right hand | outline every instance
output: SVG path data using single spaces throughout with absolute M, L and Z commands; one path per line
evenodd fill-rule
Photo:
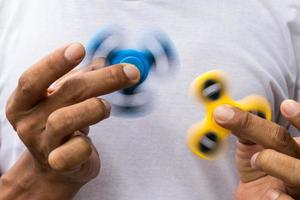
M 235 199 L 242 200 L 253 200 L 262 199 L 271 200 L 290 200 L 300 198 L 300 142 L 299 138 L 293 138 L 289 133 L 287 129 L 273 122 L 268 121 L 250 113 L 227 105 L 216 108 L 214 112 L 214 117 L 217 123 L 223 127 L 231 130 L 234 135 L 238 138 L 236 154 L 236 161 L 237 167 L 240 177 L 240 183 L 237 188 Z M 281 113 L 290 123 L 300 130 L 300 104 L 294 101 L 288 100 L 281 103 Z
M 84 130 L 89 126 L 98 122 L 108 117 L 110 113 L 110 107 L 108 102 L 102 99 L 97 98 L 98 96 L 113 92 L 133 85 L 139 81 L 139 73 L 136 67 L 129 64 L 120 64 L 112 66 L 74 74 L 68 77 L 49 92 L 50 85 L 69 72 L 81 62 L 85 55 L 85 51 L 82 45 L 75 43 L 58 49 L 35 64 L 22 74 L 19 80 L 17 87 L 7 102 L 6 113 L 9 121 L 27 148 L 23 155 L 13 168 L 4 175 L 1 179 L 5 179 L 6 184 L 19 179 L 18 175 L 27 174 L 27 183 L 19 183 L 29 191 L 34 187 L 41 190 L 34 193 L 41 193 L 54 190 L 57 192 L 62 188 L 64 193 L 71 193 L 65 194 L 64 199 L 71 198 L 78 190 L 81 186 L 93 178 L 99 173 L 100 165 L 100 161 L 99 156 L 91 141 Z M 58 199 L 63 199 L 61 195 Z M 31 197 L 30 199 L 40 199 Z M 52 190 L 48 187 L 54 187 Z

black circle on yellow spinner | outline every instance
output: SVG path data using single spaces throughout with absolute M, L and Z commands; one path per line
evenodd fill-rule
M 219 143 L 220 141 L 217 134 L 213 132 L 208 132 L 199 140 L 198 144 L 198 148 L 201 153 L 206 154 L 212 154 L 216 152 L 219 147 Z
M 220 82 L 217 81 L 212 79 L 209 79 L 204 82 L 204 84 L 201 93 L 205 98 L 211 101 L 215 101 L 219 99 L 221 97 L 223 88 Z
M 249 112 L 258 116 L 264 119 L 266 119 L 266 114 L 265 113 L 258 110 L 250 110 Z

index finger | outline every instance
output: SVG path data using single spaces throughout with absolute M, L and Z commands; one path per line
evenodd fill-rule
M 105 65 L 105 58 L 99 57 L 100 58 L 95 58 L 90 64 L 82 68 L 75 68 L 64 75 L 57 80 L 56 81 L 54 84 L 55 85 L 51 88 L 48 88 L 48 92 L 50 93 L 52 92 L 57 88 L 62 85 L 65 81 L 73 76 L 80 74 L 82 74 L 86 72 L 92 71 L 103 68 Z
M 82 60 L 85 54 L 84 48 L 80 43 L 76 43 L 60 48 L 51 53 L 47 56 L 32 66 L 26 71 L 22 74 L 19 80 L 18 85 L 13 95 L 11 105 L 14 110 L 26 110 L 31 108 L 35 103 L 44 98 L 47 93 L 47 89 L 52 83 L 72 69 Z
M 239 109 L 234 107 L 226 106 L 221 106 L 216 109 L 214 113 L 214 117 L 217 123 L 223 127 L 232 131 L 234 135 L 243 140 L 248 140 L 263 146 L 264 148 L 273 149 L 296 158 L 300 158 L 300 148 L 293 138 L 289 135 L 288 131 L 284 128 L 275 123 L 268 121 L 248 112 Z
M 52 93 L 48 97 L 35 112 L 39 116 L 43 116 L 47 118 L 49 114 L 58 109 L 67 106 L 75 104 L 90 98 L 99 96 L 107 94 L 118 90 L 127 88 L 136 84 L 140 79 L 140 73 L 137 67 L 131 64 L 122 63 L 96 70 L 76 75 L 70 78 L 65 81 Z

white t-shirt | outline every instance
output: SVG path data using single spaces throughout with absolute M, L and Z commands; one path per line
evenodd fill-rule
M 126 28 L 126 34 L 133 35 L 149 27 L 158 27 L 168 34 L 176 46 L 180 59 L 180 68 L 177 74 L 168 79 L 151 79 L 155 96 L 155 106 L 152 112 L 144 116 L 132 118 L 113 117 L 92 127 L 90 135 L 101 156 L 102 166 L 100 175 L 82 188 L 75 199 L 102 200 L 163 200 L 186 199 L 192 200 L 207 199 L 231 199 L 238 182 L 234 159 L 234 137 L 229 137 L 229 149 L 217 161 L 207 161 L 199 159 L 190 152 L 186 144 L 186 137 L 188 128 L 203 118 L 204 114 L 202 106 L 196 103 L 189 95 L 189 86 L 193 79 L 204 72 L 213 69 L 221 69 L 229 74 L 232 95 L 236 100 L 253 93 L 267 97 L 272 104 L 274 111 L 274 120 L 284 124 L 278 109 L 282 100 L 288 98 L 298 99 L 298 90 L 297 81 L 299 73 L 299 57 L 297 53 L 300 46 L 300 5 L 299 1 L 279 0 L 254 0 L 250 1 L 230 0 L 93 0 L 86 1 L 56 0 L 49 1 L 31 0 L 22 1 L 15 0 L 0 0 L 0 142 L 0 170 L 3 174 L 17 159 L 24 147 L 5 117 L 5 105 L 8 97 L 16 86 L 18 78 L 23 71 L 51 50 L 68 42 L 77 41 L 87 44 L 90 38 L 103 26 L 109 24 L 118 24 Z

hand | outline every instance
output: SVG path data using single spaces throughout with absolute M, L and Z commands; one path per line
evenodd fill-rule
M 87 127 L 109 117 L 110 107 L 108 102 L 96 97 L 131 86 L 139 81 L 139 73 L 136 67 L 129 64 L 123 64 L 102 68 L 97 60 L 88 68 L 92 71 L 77 71 L 66 77 L 52 89 L 48 89 L 52 84 L 79 64 L 84 57 L 85 51 L 82 45 L 75 43 L 58 49 L 35 64 L 22 74 L 17 87 L 7 102 L 6 113 L 8 119 L 27 149 L 15 166 L 1 177 L 0 192 L 4 199 L 71 199 L 81 186 L 99 174 L 100 164 L 99 156 L 88 135 Z M 16 195 L 22 193 L 22 198 Z
M 289 200 L 295 198 L 300 198 L 300 147 L 298 143 L 300 140 L 296 138 L 292 138 L 286 129 L 275 123 L 267 121 L 254 115 L 229 106 L 221 106 L 216 109 L 214 113 L 214 117 L 217 123 L 223 127 L 231 130 L 234 135 L 238 137 L 236 156 L 236 162 L 240 177 L 240 183 L 236 192 L 236 199 L 251 200 L 263 199 L 270 200 Z M 281 113 L 300 131 L 300 104 L 291 100 L 285 100 L 281 106 Z

